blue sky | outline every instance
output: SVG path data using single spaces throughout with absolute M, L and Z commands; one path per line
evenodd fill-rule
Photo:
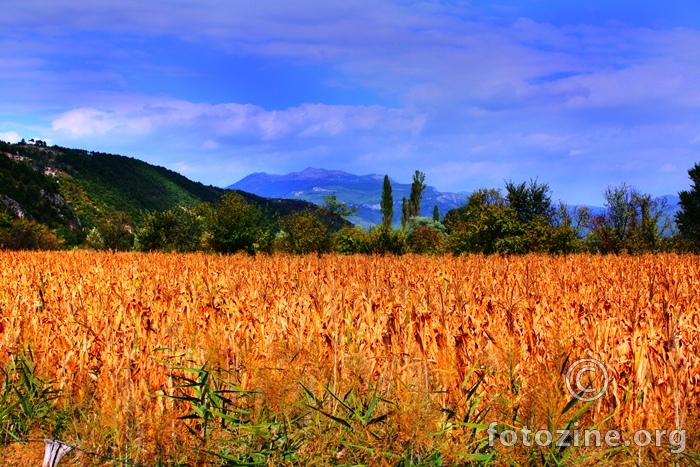
M 700 9 L 690 1 L 602 1 L 398 2 L 345 0 L 341 2 L 242 0 L 102 0 L 91 2 L 72 0 L 11 0 L 0 16 L 0 140 L 39 138 L 63 146 L 123 154 L 170 168 L 201 182 L 224 187 L 253 172 L 285 173 L 313 166 L 361 174 L 379 173 L 407 183 L 416 169 L 426 172 L 428 183 L 444 191 L 467 191 L 535 178 L 550 185 L 555 198 L 572 203 L 601 204 L 604 187 L 625 182 L 654 195 L 673 194 L 690 186 L 686 171 L 700 158 Z

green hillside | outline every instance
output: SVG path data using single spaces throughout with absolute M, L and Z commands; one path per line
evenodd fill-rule
M 146 211 L 163 211 L 178 205 L 193 205 L 201 201 L 216 202 L 225 190 L 192 181 L 175 172 L 128 157 L 53 146 L 48 148 L 41 142 L 34 144 L 10 144 L 0 142 L 0 153 L 4 153 L 0 165 L 0 193 L 14 200 L 36 220 L 54 227 L 58 224 L 69 225 L 46 206 L 55 194 L 61 195 L 79 218 L 83 227 L 89 228 L 102 219 L 118 212 L 126 213 L 134 222 L 138 222 Z M 40 194 L 43 188 L 45 195 Z
M 137 223 L 145 211 L 163 211 L 179 205 L 193 205 L 200 201 L 216 202 L 225 190 L 192 181 L 177 173 L 162 167 L 151 165 L 139 160 L 122 156 L 60 148 L 57 152 L 55 164 L 62 174 L 58 176 L 62 191 L 86 226 L 92 225 L 101 218 L 116 211 L 126 212 Z
M 28 218 L 46 225 L 51 228 L 69 227 L 75 229 L 80 228 L 80 223 L 69 205 L 61 195 L 57 180 L 32 166 L 24 157 L 15 153 L 8 153 L 6 144 L 0 150 L 5 157 L 0 157 L 0 211 L 12 217 Z
M 192 181 L 173 171 L 129 157 L 55 146 L 49 147 L 41 141 L 13 144 L 0 142 L 0 217 L 0 224 L 7 226 L 12 218 L 33 225 L 39 225 L 52 231 L 69 246 L 82 242 L 93 227 L 112 222 L 127 222 L 130 232 L 138 228 L 149 212 L 162 212 L 178 206 L 193 206 L 199 203 L 217 203 L 227 190 Z M 260 208 L 271 222 L 291 213 L 307 209 L 314 210 L 318 207 L 303 200 L 270 199 L 239 191 L 246 201 Z M 348 224 L 340 218 L 333 218 L 331 223 L 338 228 Z

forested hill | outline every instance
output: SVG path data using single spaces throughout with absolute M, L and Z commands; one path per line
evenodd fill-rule
M 224 192 L 223 189 L 192 181 L 180 174 L 160 166 L 155 166 L 134 158 L 101 153 L 90 153 L 85 151 L 68 149 L 58 149 L 54 164 L 69 176 L 73 183 L 80 187 L 89 189 L 94 198 L 110 198 L 112 206 L 129 211 L 145 209 L 162 211 L 177 205 L 192 204 L 201 201 L 216 202 Z
M 104 217 L 120 211 L 137 220 L 142 216 L 144 211 L 165 210 L 178 205 L 191 205 L 201 201 L 215 202 L 220 198 L 225 190 L 192 181 L 175 172 L 128 157 L 53 146 L 48 148 L 40 141 L 35 144 L 14 144 L 0 143 L 0 153 L 4 154 L 1 170 L 5 178 L 16 178 L 11 174 L 35 172 L 31 180 L 26 176 L 25 190 L 32 193 L 37 192 L 36 186 L 54 187 L 71 207 L 84 226 L 91 226 Z M 6 193 L 4 184 L 0 188 L 0 193 L 15 200 L 28 212 L 36 211 L 36 197 L 16 199 L 17 191 Z M 38 221 L 44 221 L 44 215 L 32 216 Z
M 195 182 L 176 172 L 129 157 L 55 146 L 49 147 L 42 141 L 13 144 L 0 141 L 0 230 L 7 229 L 12 219 L 23 219 L 45 227 L 59 235 L 68 245 L 81 243 L 91 228 L 117 219 L 121 223 L 126 222 L 128 229 L 135 230 L 149 213 L 166 211 L 178 206 L 193 206 L 199 203 L 217 203 L 228 190 Z M 247 202 L 260 208 L 270 222 L 294 212 L 318 209 L 311 203 L 299 200 L 269 199 L 242 192 L 238 192 Z M 339 228 L 347 224 L 342 219 L 333 217 L 331 222 Z
M 75 230 L 79 229 L 81 224 L 70 205 L 64 199 L 60 192 L 57 180 L 45 172 L 51 169 L 40 167 L 35 167 L 27 157 L 19 154 L 27 151 L 16 151 L 8 145 L 2 143 L 0 150 L 6 157 L 0 156 L 0 212 L 15 218 L 22 218 L 31 219 L 47 226 L 52 229 L 64 229 Z M 7 152 L 8 149 L 13 149 L 12 153 Z

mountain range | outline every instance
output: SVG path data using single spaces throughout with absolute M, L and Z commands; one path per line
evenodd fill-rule
M 357 225 L 365 227 L 382 223 L 382 215 L 380 206 L 384 175 L 373 174 L 363 175 L 356 175 L 337 170 L 329 170 L 310 167 L 302 171 L 281 175 L 262 173 L 254 173 L 227 187 L 269 198 L 281 198 L 298 199 L 322 205 L 326 196 L 336 193 L 337 199 L 359 209 L 357 214 L 347 220 Z M 441 192 L 431 185 L 424 190 L 420 215 L 431 217 L 433 210 L 437 205 L 441 216 L 451 209 L 458 207 L 466 203 L 466 193 Z M 400 225 L 402 197 L 410 198 L 411 184 L 400 183 L 390 178 L 394 203 L 394 225 Z
M 337 170 L 329 170 L 310 167 L 302 171 L 281 175 L 264 173 L 254 173 L 227 187 L 269 198 L 283 198 L 303 200 L 320 205 L 324 202 L 324 197 L 335 193 L 339 200 L 359 209 L 357 214 L 347 220 L 364 228 L 382 223 L 380 204 L 384 176 L 376 174 L 356 175 Z M 441 217 L 451 209 L 464 205 L 470 192 L 442 192 L 429 185 L 422 196 L 421 216 L 432 217 L 433 209 L 437 204 Z M 390 178 L 394 202 L 394 226 L 400 225 L 402 198 L 410 195 L 411 184 L 400 183 Z M 667 207 L 663 212 L 672 219 L 678 208 L 679 199 L 677 195 L 666 195 L 659 197 L 666 200 Z M 593 215 L 603 214 L 605 207 L 587 205 Z M 576 206 L 567 205 L 570 209 Z

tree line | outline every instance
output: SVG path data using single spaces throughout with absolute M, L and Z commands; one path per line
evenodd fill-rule
M 553 201 L 549 186 L 536 180 L 518 183 L 507 181 L 503 189 L 479 189 L 468 196 L 466 204 L 450 211 L 441 218 L 436 205 L 431 218 L 419 216 L 425 186 L 425 173 L 415 170 L 409 198 L 401 201 L 401 228 L 393 228 L 394 204 L 390 179 L 385 175 L 381 199 L 382 223 L 368 230 L 340 225 L 336 219 L 353 215 L 356 209 L 339 201 L 334 194 L 325 198 L 324 205 L 314 210 L 309 209 L 274 218 L 235 192 L 227 192 L 218 203 L 203 202 L 193 206 L 179 206 L 163 211 L 146 212 L 135 228 L 128 214 L 118 213 L 98 222 L 85 237 L 84 246 L 95 250 L 192 252 L 205 251 L 224 253 L 244 252 L 249 254 L 281 252 L 295 254 L 336 252 L 342 254 L 512 254 L 539 253 L 562 254 L 585 252 L 609 254 L 638 254 L 676 251 L 700 252 L 700 164 L 688 171 L 692 184 L 690 190 L 679 193 L 680 207 L 673 220 L 666 212 L 668 207 L 664 199 L 656 199 L 625 184 L 604 190 L 605 207 L 602 212 L 593 212 L 587 207 L 572 208 Z M 60 240 L 46 227 L 0 215 L 0 244 L 6 248 L 24 248 L 49 249 L 62 247 Z

